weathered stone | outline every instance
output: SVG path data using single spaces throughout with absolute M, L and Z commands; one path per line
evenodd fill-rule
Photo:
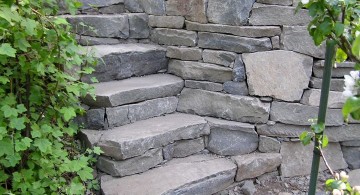
M 86 127 L 92 129 L 101 129 L 105 127 L 104 121 L 105 111 L 104 109 L 91 109 L 86 112 Z
M 206 81 L 217 82 L 224 83 L 222 82 L 230 81 L 232 78 L 232 69 L 216 65 L 204 63 L 189 61 L 188 61 L 171 60 L 169 63 L 168 72 L 172 74 L 174 74 L 184 79 L 202 80 Z
M 236 176 L 236 181 L 241 181 L 247 179 L 251 179 L 259 176 L 265 173 L 270 172 L 271 172 L 282 163 L 282 156 L 278 153 L 255 153 L 253 154 L 249 154 L 238 156 L 232 157 L 235 161 L 238 167 L 237 173 Z
M 124 4 L 126 9 L 131 12 L 139 13 L 140 12 L 144 12 L 143 8 L 141 4 L 141 0 L 124 0 Z
M 286 124 L 303 125 L 311 125 L 309 119 L 313 119 L 317 117 L 318 107 L 313 106 L 309 106 L 296 103 L 273 102 L 271 108 L 270 116 L 270 120 L 274 121 L 278 121 Z M 326 119 L 326 126 L 341 126 L 343 123 L 343 119 L 342 115 L 341 110 L 337 109 L 328 109 Z
M 193 31 L 179 30 L 175 29 L 155 28 L 157 29 L 153 29 L 150 37 L 153 42 L 160 44 L 168 45 L 189 46 L 195 46 L 197 42 L 197 33 Z
M 275 49 L 280 49 L 280 40 L 279 36 L 273 36 L 275 37 L 271 37 L 271 42 L 274 50 Z
M 125 8 L 131 12 L 144 12 L 148 14 L 155 15 L 165 15 L 165 1 L 163 0 L 125 0 L 124 5 L 125 3 Z
M 249 94 L 247 84 L 246 86 L 246 82 L 239 82 L 229 81 L 224 83 L 224 91 L 227 93 L 235 95 L 241 95 L 245 96 Z
M 118 45 L 101 45 L 93 46 L 86 48 L 95 51 L 95 56 L 101 59 L 96 67 L 95 66 L 95 71 L 85 79 L 89 80 L 89 77 L 96 77 L 100 82 L 123 79 L 128 78 L 132 76 L 140 76 L 157 73 L 159 70 L 166 69 L 167 66 L 166 49 L 159 46 L 146 44 L 122 44 Z
M 311 161 L 307 160 L 312 158 L 313 152 L 312 152 L 314 145 L 310 144 L 306 146 L 299 142 L 283 142 L 281 148 L 282 163 L 280 167 L 280 172 L 283 177 L 291 177 L 310 174 L 311 168 Z M 347 165 L 343 157 L 339 143 L 330 143 L 327 147 L 323 149 L 323 151 L 327 158 L 327 160 L 331 168 L 335 170 L 347 168 Z M 319 172 L 327 169 L 323 161 L 321 161 L 320 163 Z
M 185 20 L 186 28 L 187 30 L 205 32 L 212 32 L 217 33 L 230 34 L 243 37 L 250 37 L 254 38 L 259 37 L 269 37 L 276 36 L 281 34 L 281 30 L 280 27 L 276 26 L 235 26 L 216 24 L 203 24 L 194 22 L 186 21 Z
M 247 182 L 246 180 L 241 188 L 241 190 L 244 194 L 245 195 L 254 195 L 257 190 L 252 180 L 247 180 Z
M 319 47 L 314 44 L 314 42 L 307 29 L 307 27 L 303 26 L 285 26 L 283 27 L 282 36 L 282 44 L 284 49 L 312 56 L 316 58 L 325 58 L 325 44 L 323 44 Z
M 360 186 L 360 169 L 355 169 L 357 170 L 353 170 L 348 173 L 349 177 L 348 181 L 351 186 Z
M 102 14 L 119 14 L 126 13 L 125 5 L 123 4 L 115 4 L 117 5 L 106 6 L 108 7 L 103 7 L 99 8 L 99 12 Z
M 204 50 L 202 56 L 204 62 L 216 64 L 226 66 L 224 67 L 228 67 L 234 62 L 237 55 L 236 53 L 223 51 L 209 50 Z
M 359 147 L 360 147 L 360 141 L 358 140 L 354 140 L 356 139 L 352 140 L 346 141 L 341 142 L 341 145 L 344 146 Z
M 127 15 L 129 16 L 129 38 L 134 38 L 138 39 L 143 38 L 148 38 L 150 34 L 150 31 L 148 25 L 148 21 L 149 19 L 147 14 L 144 14 L 141 13 L 137 14 L 131 14 Z
M 173 157 L 178 158 L 182 158 L 199 152 L 203 150 L 204 150 L 204 139 L 202 138 L 197 138 L 199 139 L 189 140 L 183 140 L 177 141 L 174 143 L 173 150 Z
M 243 61 L 241 55 L 238 55 L 235 60 L 234 66 L 233 69 L 233 81 L 238 82 L 240 82 L 245 81 L 246 77 L 246 75 L 245 66 Z
M 181 93 L 177 110 L 183 112 L 202 115 L 207 116 L 212 116 L 241 122 L 260 123 L 266 123 L 268 119 L 270 107 L 270 104 L 262 103 L 259 99 L 245 96 L 237 96 L 224 94 L 215 92 L 211 92 L 197 89 L 192 89 L 184 88 Z
M 184 81 L 182 79 L 172 75 L 162 74 L 155 74 L 157 75 L 152 75 L 141 77 L 132 78 L 120 81 L 106 82 L 94 84 L 95 90 L 96 100 L 93 100 L 89 95 L 83 100 L 86 104 L 98 107 L 112 107 L 152 99 L 177 95 L 182 89 L 184 85 Z
M 223 85 L 219 83 L 215 83 L 211 82 L 203 81 L 185 80 L 185 87 L 195 89 L 201 89 L 209 91 L 216 91 L 214 92 L 222 91 L 223 89 Z
M 168 160 L 167 161 L 172 159 L 173 158 L 174 148 L 174 144 L 170 144 L 168 145 L 163 148 L 163 156 L 164 160 Z
M 76 38 L 79 44 L 85 46 L 102 45 L 113 45 L 123 43 L 135 43 L 138 42 L 134 39 L 129 39 L 123 40 L 125 39 L 106 38 L 101 38 L 86 36 L 77 36 Z
M 267 4 L 280 5 L 292 5 L 293 3 L 293 1 L 291 0 L 256 0 L 257 3 Z
M 129 107 L 127 106 L 118 106 L 120 107 L 116 107 L 108 108 L 106 110 L 107 116 L 107 120 L 106 122 L 103 116 L 103 120 L 104 126 L 107 130 L 107 128 L 111 128 L 127 124 L 131 122 L 128 116 L 129 114 Z M 99 122 L 101 122 L 100 120 Z
M 176 15 L 185 16 L 186 19 L 191 21 L 203 23 L 207 23 L 206 12 L 206 0 L 168 0 L 166 3 L 166 11 L 167 15 Z
M 278 153 L 280 152 L 281 144 L 276 138 L 268 137 L 260 135 L 259 146 L 259 150 L 260 152 L 269 153 Z
M 199 32 L 198 35 L 199 39 L 198 46 L 202 48 L 216 49 L 236 52 L 239 53 L 254 52 L 271 50 L 272 48 L 271 42 L 269 38 L 257 38 L 259 39 L 252 38 L 240 37 L 229 35 L 219 34 L 215 33 Z
M 237 122 L 232 121 L 228 121 L 212 118 L 205 118 L 209 122 L 211 133 L 210 133 L 208 142 L 207 149 L 214 153 L 221 155 L 237 155 L 250 153 L 256 150 L 258 146 L 258 136 L 253 125 Z
M 165 97 L 167 98 L 163 98 L 151 100 L 146 101 L 142 103 L 129 105 L 129 110 L 128 115 L 127 115 L 130 121 L 133 122 L 150 118 L 163 115 L 165 114 L 169 114 L 175 112 L 178 102 L 178 98 L 174 97 Z
M 251 25 L 287 25 L 291 26 L 300 25 L 305 26 L 309 23 L 311 19 L 309 15 L 307 10 L 301 9 L 295 14 L 295 7 L 283 6 L 278 6 L 272 5 L 270 6 L 263 6 L 257 7 L 252 9 L 252 13 L 250 17 L 249 22 Z
M 345 62 L 341 63 L 337 63 L 336 66 L 338 68 L 333 68 L 332 71 L 332 77 L 335 78 L 344 78 L 344 75 L 349 75 L 349 72 L 353 70 L 354 70 L 355 63 L 351 62 Z M 315 77 L 322 78 L 323 76 L 324 64 L 324 60 L 319 60 L 321 61 L 318 61 L 314 64 L 313 71 Z
M 106 0 L 108 1 L 100 0 L 78 0 L 84 5 L 80 8 L 83 9 L 87 9 L 93 7 L 106 7 L 111 5 L 116 4 L 124 3 L 124 0 Z
M 208 5 L 207 11 L 207 15 L 209 22 L 213 23 L 224 24 L 239 26 L 240 25 L 246 24 L 252 7 L 255 1 L 256 0 L 209 0 Z
M 167 57 L 176 59 L 193 61 L 197 61 L 202 59 L 202 49 L 195 48 L 181 47 L 177 47 L 169 46 L 168 48 L 167 46 L 167 51 L 166 55 Z
M 276 179 L 277 176 L 279 176 L 279 172 L 276 168 L 275 171 L 269 172 L 262 175 L 256 178 L 261 182 L 265 181 L 269 181 L 273 179 Z
M 313 62 L 312 58 L 304 55 L 293 52 L 277 50 L 278 51 L 274 51 L 251 53 L 242 55 L 245 65 L 248 78 L 247 80 L 249 87 L 249 91 L 251 95 L 268 96 L 287 101 L 293 101 L 300 100 L 304 89 L 308 88 L 311 74 L 311 70 Z
M 352 147 L 342 146 L 342 150 L 344 158 L 348 165 L 350 169 L 359 169 L 360 167 L 360 147 Z
M 88 148 L 94 148 L 92 147 L 96 146 L 104 132 L 105 131 L 91 130 L 84 130 L 84 129 L 79 132 L 79 138 L 84 145 Z
M 184 21 L 185 21 L 184 17 L 180 16 L 156 16 L 150 15 L 149 18 L 149 26 L 153 27 L 166 28 L 173 28 L 182 29 L 184 25 Z
M 344 91 L 344 79 L 338 79 L 333 78 L 330 82 L 330 90 L 332 91 L 336 91 L 340 92 Z M 314 77 L 312 77 L 310 81 L 310 82 L 309 86 L 313 88 L 320 89 L 321 89 L 322 85 L 322 79 Z
M 200 159 L 191 160 L 192 156 L 184 159 L 184 162 L 172 163 L 171 162 L 161 167 L 153 169 L 141 174 L 120 178 L 108 180 L 102 180 L 101 185 L 102 193 L 105 195 L 109 195 L 115 192 L 119 195 L 128 195 L 157 194 L 197 194 L 202 195 L 209 194 L 213 194 L 224 189 L 228 186 L 233 183 L 236 170 L 236 165 L 230 161 L 222 158 L 217 159 L 213 159 L 209 157 L 205 157 Z M 139 187 L 139 183 L 141 183 L 141 187 Z
M 320 104 L 320 100 L 321 90 L 319 89 L 311 89 L 305 91 L 300 103 L 312 106 L 319 106 Z M 342 94 L 342 92 L 340 92 L 330 91 L 328 99 L 328 108 L 342 108 L 344 103 L 345 103 L 346 99 Z
M 135 123 L 119 127 L 106 131 L 101 138 L 98 145 L 104 152 L 104 155 L 109 156 L 117 160 L 122 160 L 142 155 L 143 153 L 152 148 L 156 148 L 167 145 L 175 141 L 183 139 L 191 139 L 200 137 L 200 136 L 209 134 L 209 129 L 204 119 L 198 116 L 183 114 L 172 114 L 140 121 Z
M 154 167 L 159 164 L 163 161 L 162 148 L 157 148 L 159 149 L 153 149 L 148 151 L 144 154 L 140 156 L 129 159 L 122 161 L 115 161 L 110 159 L 106 157 L 100 156 L 97 161 L 97 167 L 102 171 L 112 176 L 117 177 L 121 177 L 135 174 L 144 172 Z

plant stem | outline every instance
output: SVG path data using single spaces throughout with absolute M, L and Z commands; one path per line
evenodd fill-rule
M 327 109 L 328 99 L 329 94 L 331 77 L 331 73 L 334 61 L 335 52 L 335 48 L 336 42 L 329 39 L 326 43 L 326 47 L 325 64 L 324 68 L 322 85 L 321 92 L 320 103 L 317 123 L 320 124 L 325 124 L 326 113 Z M 313 158 L 312 162 L 311 175 L 308 195 L 315 195 L 316 191 L 316 187 L 318 175 L 320 160 L 321 154 L 319 146 L 320 147 L 321 147 L 320 142 L 324 131 L 320 133 L 315 134 L 315 140 L 313 152 Z
M 333 175 L 334 177 L 334 173 L 328 162 L 325 157 L 325 156 L 323 151 L 320 147 L 319 150 L 321 154 L 323 160 L 326 166 L 330 172 L 332 176 Z

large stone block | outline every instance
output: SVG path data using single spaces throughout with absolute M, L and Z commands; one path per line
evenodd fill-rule
M 258 136 L 253 125 L 238 122 L 222 120 L 213 118 L 206 118 L 210 126 L 210 130 L 211 132 L 208 140 L 207 149 L 217 154 L 222 155 L 234 155 L 247 154 L 252 152 L 256 150 L 258 146 Z
M 229 81 L 224 83 L 224 91 L 227 93 L 235 95 L 241 95 L 245 96 L 249 94 L 248 89 L 246 82 L 239 82 Z
M 259 99 L 245 96 L 237 96 L 224 94 L 215 92 L 211 92 L 202 90 L 184 88 L 180 96 L 179 102 L 177 110 L 183 112 L 202 115 L 205 116 L 212 116 L 241 122 L 260 123 L 266 123 L 268 119 L 269 114 L 270 104 L 262 103 Z
M 234 62 L 237 56 L 237 54 L 232 52 L 221 51 L 213 50 L 204 50 L 202 54 L 203 61 L 209 63 L 221 65 L 228 67 Z
M 320 104 L 320 100 L 321 90 L 319 89 L 311 89 L 305 91 L 300 103 L 312 106 L 319 106 Z M 346 100 L 346 99 L 342 94 L 342 92 L 329 91 L 328 104 L 328 108 L 342 108 Z
M 277 50 L 277 51 L 260 52 L 247 54 L 242 55 L 245 66 L 248 79 L 249 91 L 251 95 L 264 96 L 268 96 L 287 101 L 293 101 L 300 100 L 304 89 L 308 88 L 308 85 L 310 80 L 313 61 L 311 57 L 300 54 L 294 52 Z
M 299 142 L 283 142 L 281 148 L 282 163 L 280 167 L 280 172 L 283 177 L 291 177 L 310 174 L 311 168 L 311 159 L 313 155 L 312 151 L 314 146 L 312 144 L 305 146 Z M 339 143 L 330 143 L 327 147 L 323 149 L 324 154 L 330 166 L 333 170 L 344 169 L 348 166 L 343 157 L 343 154 Z M 321 159 L 319 170 L 322 171 L 327 169 L 323 161 Z
M 257 39 L 253 38 L 240 37 L 236 36 L 220 34 L 214 33 L 200 32 L 198 33 L 199 39 L 198 46 L 202 48 L 216 49 L 221 50 L 230 51 L 240 53 L 252 52 L 265 51 L 271 50 L 272 48 L 271 42 L 269 38 L 261 38 Z
M 349 177 L 348 181 L 351 186 L 360 186 L 360 169 L 358 169 L 350 171 L 348 175 L 349 175 Z
M 90 129 L 101 129 L 105 127 L 104 121 L 105 111 L 104 109 L 91 109 L 87 111 L 86 116 L 86 127 Z
M 104 128 L 106 129 L 115 127 L 127 124 L 131 122 L 128 116 L 129 114 L 129 107 L 127 106 L 118 106 L 120 107 L 116 107 L 106 108 L 107 120 L 104 120 L 103 118 Z M 99 122 L 101 122 L 100 120 Z
M 252 7 L 255 1 L 256 0 L 209 0 L 208 4 L 207 15 L 209 22 L 221 24 L 236 25 L 236 26 L 246 24 Z
M 166 3 L 166 11 L 167 15 L 178 15 L 183 16 L 188 20 L 196 22 L 205 23 L 207 23 L 206 10 L 206 0 L 168 0 Z
M 344 157 L 345 160 L 349 166 L 350 169 L 359 169 L 360 167 L 360 147 L 352 147 L 342 146 L 342 150 Z M 359 140 L 358 142 L 360 142 Z
M 313 106 L 309 106 L 296 103 L 276 102 L 276 101 L 272 103 L 270 115 L 270 120 L 279 122 L 287 124 L 302 125 L 309 125 L 313 124 L 308 119 L 313 119 L 317 117 L 318 109 L 320 108 Z M 328 109 L 326 119 L 326 126 L 341 126 L 343 123 L 343 119 L 342 115 L 341 110 L 337 109 Z
M 140 39 L 148 38 L 150 34 L 150 32 L 148 24 L 149 19 L 147 14 L 143 14 L 142 13 L 138 14 L 129 14 L 129 34 L 130 32 L 129 38 L 133 38 Z
M 195 46 L 197 42 L 197 33 L 193 31 L 179 30 L 174 29 L 156 28 L 157 29 L 153 29 L 151 33 L 151 37 L 150 37 L 153 42 L 160 44 L 168 45 L 189 46 Z
M 188 140 L 184 140 L 176 141 L 173 145 L 173 154 L 172 156 L 176 158 L 182 158 L 199 152 L 203 150 L 204 150 L 205 147 L 203 138 L 196 138 L 198 139 Z
M 169 46 L 168 48 L 167 46 L 167 51 L 166 55 L 167 57 L 176 59 L 193 61 L 197 61 L 202 59 L 202 49 L 195 48 L 181 47 L 177 47 Z
M 222 91 L 223 89 L 223 85 L 219 83 L 215 83 L 206 81 L 199 81 L 189 80 L 185 80 L 185 87 L 195 89 L 201 89 L 209 91 L 216 91 L 214 92 Z
M 314 44 L 314 42 L 307 29 L 307 27 L 303 26 L 285 26 L 284 25 L 283 30 L 281 37 L 282 37 L 281 41 L 284 49 L 312 56 L 316 58 L 325 58 L 325 44 L 323 44 L 319 47 Z
M 199 80 L 205 81 L 218 82 L 222 83 L 228 81 L 232 80 L 232 69 L 216 65 L 204 63 L 188 61 L 171 60 L 169 63 L 168 72 L 175 75 L 179 76 L 184 79 Z
M 124 0 L 125 8 L 131 12 L 144 12 L 148 14 L 155 15 L 165 15 L 165 0 Z
M 181 16 L 156 16 L 150 15 L 149 18 L 149 26 L 153 27 L 166 28 L 174 28 L 179 29 L 183 28 L 185 19 Z
M 281 144 L 276 138 L 268 137 L 260 135 L 259 146 L 259 150 L 260 152 L 269 153 L 278 153 L 280 152 Z

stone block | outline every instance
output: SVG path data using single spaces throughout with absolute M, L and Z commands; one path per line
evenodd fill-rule
M 199 38 L 198 45 L 201 48 L 215 49 L 235 52 L 238 53 L 256 52 L 261 51 L 267 51 L 272 49 L 272 47 L 271 42 L 269 38 L 257 38 L 259 39 L 234 36 L 215 33 L 199 32 L 198 34 Z
M 345 141 L 341 142 L 341 145 L 344 146 L 356 147 L 360 147 L 360 141 L 355 139 L 353 140 Z
M 243 61 L 241 55 L 238 55 L 235 60 L 234 66 L 233 69 L 233 81 L 237 82 L 241 82 L 245 81 L 246 77 L 246 75 L 245 66 Z
M 246 82 L 240 82 L 228 81 L 224 83 L 224 91 L 227 93 L 235 95 L 240 95 L 245 96 L 249 94 L 248 89 Z
M 345 79 L 340 79 L 332 78 L 330 82 L 331 82 L 330 86 L 330 90 L 332 91 L 336 91 L 340 92 L 344 91 L 344 85 L 345 87 L 344 80 Z M 320 78 L 312 77 L 310 81 L 310 82 L 309 86 L 316 89 L 321 89 L 322 85 L 322 79 Z
M 204 50 L 202 54 L 202 58 L 204 62 L 221 65 L 228 67 L 233 63 L 234 63 L 235 59 L 237 56 L 237 54 L 232 52 L 221 51 L 213 50 Z
M 193 61 L 197 61 L 202 59 L 202 49 L 194 48 L 183 47 L 179 47 L 169 46 L 168 48 L 167 46 L 167 51 L 166 56 L 170 58 L 184 60 Z
M 268 96 L 287 101 L 293 101 L 300 100 L 304 89 L 308 88 L 311 75 L 311 70 L 313 62 L 312 58 L 298 53 L 287 51 L 278 50 L 274 51 L 251 53 L 242 55 L 245 65 L 250 95 L 264 96 Z
M 148 38 L 150 34 L 150 32 L 148 24 L 149 19 L 147 14 L 144 14 L 141 13 L 137 14 L 128 14 L 129 18 L 129 34 L 130 32 L 129 38 L 142 39 Z
M 184 25 L 184 21 L 185 21 L 184 17 L 180 16 L 156 16 L 150 15 L 149 18 L 149 26 L 153 27 L 164 28 L 169 28 L 182 29 Z
M 76 38 L 79 44 L 83 46 L 87 46 L 102 45 L 112 45 L 124 43 L 135 43 L 138 41 L 133 39 L 129 39 L 123 40 L 125 39 L 106 38 L 100 38 L 88 36 L 76 36 Z
M 78 0 L 84 5 L 80 8 L 82 9 L 86 9 L 94 7 L 106 7 L 111 5 L 124 3 L 124 0 L 106 0 L 108 1 L 100 0 Z
M 189 80 L 185 80 L 185 87 L 195 89 L 200 89 L 210 91 L 218 92 L 223 90 L 223 85 L 219 83 L 215 83 L 206 81 L 201 81 Z
M 261 135 L 260 134 L 259 145 L 259 150 L 260 152 L 269 153 L 279 153 L 280 151 L 281 145 L 280 141 L 279 141 L 275 138 L 265 136 Z
M 315 106 L 319 106 L 320 104 L 320 100 L 321 90 L 319 89 L 311 89 L 305 91 L 303 96 L 301 100 L 301 103 L 306 105 Z M 346 99 L 342 94 L 342 92 L 329 91 L 328 104 L 328 108 L 342 108 L 346 100 Z
M 103 129 L 105 126 L 104 121 L 105 111 L 106 110 L 98 108 L 100 109 L 91 109 L 87 111 L 86 116 L 86 127 L 90 129 Z
M 155 15 L 165 15 L 165 0 L 124 0 L 125 7 L 128 11 L 133 12 L 144 12 L 148 14 Z
M 275 37 L 271 37 L 271 42 L 274 50 L 280 49 L 280 37 L 278 36 L 273 36 Z
M 168 0 L 166 3 L 166 11 L 167 15 L 183 16 L 188 20 L 196 22 L 205 23 L 207 23 L 206 10 L 207 5 L 206 0 Z
M 129 123 L 131 122 L 128 116 L 129 114 L 129 107 L 127 106 L 120 106 L 118 107 L 106 108 L 107 117 L 107 121 L 104 121 L 104 125 L 106 129 L 124 125 Z
M 279 5 L 283 5 L 288 6 L 293 4 L 293 1 L 291 0 L 258 0 L 255 2 L 265 4 Z
M 105 131 L 91 130 L 86 130 L 84 129 L 79 132 L 79 139 L 82 143 L 83 144 L 88 148 L 94 148 L 92 147 L 96 146 L 104 132 Z
M 342 146 L 342 150 L 344 158 L 348 165 L 350 169 L 359 169 L 360 167 L 360 147 L 354 147 Z M 358 142 L 360 142 L 359 140 Z
M 103 7 L 99 8 L 99 12 L 102 14 L 121 14 L 126 13 L 125 5 L 123 4 L 114 4 L 116 5 L 112 5 L 105 7 Z
M 151 35 L 150 37 L 153 42 L 160 44 L 168 45 L 187 46 L 196 46 L 197 42 L 197 33 L 193 31 L 180 30 L 174 29 L 157 28 L 152 30 Z
M 350 73 L 350 71 L 354 70 L 355 63 L 351 62 L 344 62 L 342 63 L 337 63 L 335 68 L 332 69 L 332 78 L 344 78 L 344 75 L 349 75 Z M 321 60 L 314 63 L 313 72 L 314 76 L 318 78 L 322 78 L 323 76 L 324 64 L 324 60 Z
M 348 181 L 351 186 L 360 186 L 360 169 L 355 169 L 357 170 L 353 170 L 348 173 L 349 177 Z
M 204 139 L 202 138 L 196 138 L 198 139 L 188 140 L 184 140 L 176 141 L 173 145 L 173 157 L 178 158 L 182 158 L 199 152 L 203 150 L 204 150 L 205 146 L 204 145 Z

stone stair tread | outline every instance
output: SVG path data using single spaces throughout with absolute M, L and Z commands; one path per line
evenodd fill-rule
M 98 57 L 102 57 L 111 54 L 115 54 L 130 53 L 134 52 L 143 53 L 151 51 L 155 51 L 155 50 L 167 52 L 165 48 L 158 45 L 136 43 L 132 44 L 126 44 L 106 45 L 99 45 L 89 46 L 85 48 L 91 49 L 95 52 L 95 56 Z
M 172 96 L 179 94 L 182 89 L 184 85 L 184 81 L 180 78 L 172 75 L 166 74 L 156 74 L 140 77 L 135 77 L 118 81 L 103 82 L 94 84 L 92 84 L 95 88 L 96 100 L 93 100 L 89 95 L 83 100 L 85 104 L 92 106 L 99 107 L 112 107 L 126 104 L 133 103 L 156 98 Z
M 170 161 L 166 164 L 160 167 L 152 169 L 146 172 L 140 174 L 119 178 L 114 178 L 107 176 L 103 176 L 101 184 L 102 193 L 105 195 L 130 195 L 171 195 L 175 194 L 202 195 L 207 195 L 215 193 L 224 189 L 233 183 L 237 166 L 231 161 L 225 158 L 218 158 L 205 155 L 195 155 L 180 160 L 174 159 Z

